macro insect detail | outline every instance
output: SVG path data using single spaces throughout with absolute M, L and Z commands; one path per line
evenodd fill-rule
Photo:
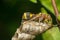
M 31 12 L 25 12 L 22 18 L 21 26 L 18 28 L 17 29 L 17 30 L 12 38 L 12 40 L 33 40 L 34 39 L 36 35 L 40 34 L 45 31 L 49 28 L 52 27 L 52 19 L 50 15 L 48 14 L 41 13 L 35 14 L 30 13 L 32 14 L 29 13 Z M 27 15 L 27 13 L 28 13 L 28 14 Z

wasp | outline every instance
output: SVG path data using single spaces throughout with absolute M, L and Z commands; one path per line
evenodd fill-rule
M 49 14 L 39 13 L 34 14 L 34 13 L 29 12 L 25 12 L 22 17 L 22 21 L 24 22 L 25 21 L 29 21 L 27 20 L 32 21 L 33 20 L 39 22 L 49 23 L 52 22 L 51 16 Z
M 23 17 L 22 15 L 22 20 L 25 20 L 26 21 L 31 19 L 36 16 L 38 16 L 42 14 L 38 14 L 30 12 L 24 12 Z M 37 17 L 37 18 L 35 20 L 39 18 Z

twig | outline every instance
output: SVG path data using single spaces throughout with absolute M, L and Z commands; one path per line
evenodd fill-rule
M 52 5 L 54 9 L 55 14 L 56 18 L 58 15 L 58 11 L 55 0 L 52 0 Z
M 60 20 L 58 20 L 59 13 L 58 12 L 58 8 L 57 8 L 55 0 L 52 0 L 52 4 L 54 9 L 55 14 L 57 23 L 58 23 L 58 27 L 60 30 Z

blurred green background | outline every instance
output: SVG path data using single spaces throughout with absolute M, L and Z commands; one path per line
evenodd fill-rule
M 19 26 L 20 26 L 23 13 L 26 12 L 39 13 L 40 12 L 46 12 L 50 14 L 53 20 L 53 24 L 56 24 L 56 19 L 54 15 L 54 11 L 51 3 L 51 0 L 0 0 L 0 40 L 11 40 L 11 38 L 14 34 L 14 33 Z M 57 27 L 53 27 L 53 28 L 49 30 L 44 33 L 39 35 L 40 36 L 35 36 L 37 37 L 33 40 L 60 40 L 60 33 L 58 28 Z M 59 11 L 60 13 L 60 6 L 59 3 L 60 5 L 60 0 L 56 0 L 56 3 Z M 40 9 L 43 8 L 43 10 Z M 46 11 L 44 11 L 44 10 L 45 10 Z

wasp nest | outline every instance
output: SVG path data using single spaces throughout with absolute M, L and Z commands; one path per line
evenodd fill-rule
M 21 25 L 17 30 L 12 38 L 12 40 L 33 40 L 35 38 L 35 36 L 47 30 L 47 29 L 50 28 L 52 24 L 51 22 L 51 19 L 49 19 L 49 20 L 45 19 L 43 20 L 44 22 L 41 21 L 41 22 L 37 22 L 37 21 L 27 21 L 22 23 Z M 47 20 L 48 22 L 45 22 Z M 40 17 L 41 18 L 41 17 Z M 50 21 L 50 22 L 49 21 Z

